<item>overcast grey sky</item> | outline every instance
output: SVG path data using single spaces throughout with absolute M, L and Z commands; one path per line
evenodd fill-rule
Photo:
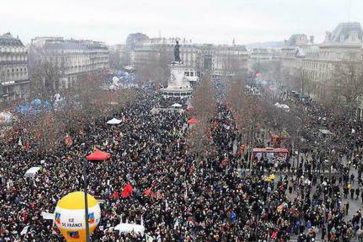
M 69 38 L 91 39 L 103 41 L 109 44 L 124 43 L 127 35 L 134 32 L 142 32 L 152 37 L 157 37 L 160 31 L 162 36 L 171 37 L 184 37 L 198 43 L 231 43 L 234 37 L 237 44 L 244 44 L 253 42 L 276 41 L 286 39 L 293 33 L 304 33 L 315 36 L 317 40 L 321 40 L 327 31 L 332 31 L 339 22 L 355 21 L 363 23 L 363 0 L 127 0 L 0 0 L 0 33 L 9 32 L 19 37 L 26 43 L 36 36 L 63 36 Z

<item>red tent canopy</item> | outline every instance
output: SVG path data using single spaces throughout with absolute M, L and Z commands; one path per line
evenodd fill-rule
M 195 118 L 191 118 L 186 122 L 189 124 L 193 125 L 199 123 L 199 120 Z
M 96 148 L 94 152 L 87 156 L 86 157 L 87 160 L 90 161 L 101 161 L 109 159 L 112 156 L 109 153 L 102 151 Z

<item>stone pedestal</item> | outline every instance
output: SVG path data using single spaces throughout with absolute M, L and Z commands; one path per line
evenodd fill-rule
M 184 74 L 186 70 L 185 65 L 181 62 L 174 62 L 170 64 L 170 73 L 171 71 L 170 77 L 168 81 L 168 86 L 167 88 L 163 88 L 160 90 L 162 94 L 165 98 L 182 98 L 182 99 L 190 97 L 192 93 L 192 88 L 189 81 L 184 75 Z

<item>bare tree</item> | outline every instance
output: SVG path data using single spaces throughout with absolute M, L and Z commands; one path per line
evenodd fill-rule
M 352 114 L 357 107 L 358 102 L 358 98 L 363 95 L 363 70 L 362 66 L 357 63 L 347 62 L 335 65 L 334 69 L 333 80 L 333 94 L 337 100 L 342 100 L 344 103 L 347 110 Z
M 91 73 L 93 74 L 83 75 L 76 84 L 65 92 L 65 106 L 59 113 L 59 118 L 62 119 L 68 129 L 75 132 L 82 130 L 84 125 L 106 115 L 110 115 L 114 112 L 116 108 L 124 105 L 135 100 L 137 95 L 134 89 L 105 90 L 101 88 L 101 86 L 106 77 L 103 73 Z
M 268 79 L 281 81 L 282 75 L 281 65 L 281 61 L 279 60 L 266 60 L 262 61 L 258 61 L 253 64 L 252 68 L 254 72 L 257 72 L 262 73 L 265 78 Z
M 244 89 L 245 82 L 243 80 L 235 78 L 236 79 L 231 80 L 229 87 L 229 90 L 227 94 L 227 104 L 230 108 L 234 116 L 238 130 L 239 130 L 241 133 L 245 126 L 245 121 L 244 117 L 245 118 L 249 119 L 244 115 L 245 109 L 244 111 L 245 105 L 245 101 L 247 98 L 247 96 Z
M 188 152 L 196 156 L 197 160 L 202 159 L 213 149 L 213 146 L 212 141 L 210 135 L 210 122 L 206 122 L 205 120 L 200 120 L 196 127 L 192 127 L 190 131 L 188 133 L 186 137 L 186 139 L 188 147 Z
M 282 83 L 286 86 L 287 86 L 294 90 L 298 91 L 302 94 L 308 94 L 310 95 L 313 91 L 314 93 L 314 85 L 313 81 L 310 77 L 308 71 L 306 70 L 301 66 L 298 66 L 293 68 L 287 69 L 289 68 L 283 68 L 279 74 L 277 72 L 276 76 L 281 76 Z
M 53 96 L 60 90 L 59 83 L 60 73 L 58 67 L 49 62 L 45 61 L 38 64 L 37 67 L 32 70 L 31 75 L 31 96 L 40 98 L 44 100 L 52 100 Z
M 136 66 L 137 74 L 137 78 L 138 82 L 142 85 L 148 81 L 150 81 L 158 85 L 165 86 L 170 73 L 169 65 L 171 62 L 172 53 L 168 50 L 166 45 L 161 45 L 160 47 L 151 51 L 146 55 L 144 63 L 141 63 Z
M 267 73 L 269 68 L 268 63 L 263 61 L 258 61 L 254 63 L 253 62 L 252 68 L 254 72 L 265 73 Z
M 239 56 L 229 52 L 226 52 L 228 53 L 223 56 L 222 55 L 223 60 L 222 65 L 222 75 L 226 81 L 233 77 L 237 77 L 237 76 L 242 78 L 246 76 L 247 72 L 245 68 L 244 70 L 244 65 L 243 61 Z
M 241 134 L 247 138 L 245 139 L 249 139 L 248 142 L 251 142 L 251 132 L 256 131 L 256 124 L 263 122 L 264 113 L 263 102 L 258 96 L 246 93 L 245 86 L 245 81 L 240 79 L 233 79 L 230 85 L 229 90 L 227 97 L 227 102 L 233 114 L 235 119 L 236 125 Z
M 60 145 L 60 141 L 64 138 L 65 125 L 57 116 L 54 112 L 44 112 L 40 113 L 33 124 L 29 126 L 30 131 L 31 139 L 34 144 L 32 145 L 37 145 L 37 149 L 42 153 L 47 153 L 53 151 Z
M 281 80 L 282 84 L 288 87 L 292 88 L 291 82 L 292 83 L 293 81 L 293 76 L 290 70 L 289 69 L 289 68 L 282 67 L 281 70 Z
M 216 93 L 211 79 L 209 75 L 203 77 L 193 95 L 192 102 L 194 109 L 195 115 L 199 122 L 196 127 L 194 127 L 188 135 L 187 140 L 189 144 L 190 150 L 192 153 L 196 154 L 198 158 L 203 157 L 205 153 L 211 150 L 212 144 L 210 133 L 211 125 L 211 121 L 216 113 Z
M 320 95 L 320 100 L 319 100 L 324 107 L 331 111 L 331 114 L 349 119 L 354 117 L 361 98 L 363 95 L 363 69 L 361 63 L 353 62 L 341 62 L 335 64 L 332 72 L 329 79 L 322 83 L 322 95 Z
M 192 102 L 196 115 L 200 120 L 205 120 L 203 121 L 208 122 L 212 119 L 216 112 L 216 91 L 213 85 L 210 75 L 205 75 L 201 80 L 198 86 L 193 95 Z
M 115 47 L 114 49 L 110 49 L 109 55 L 109 59 L 110 67 L 111 68 L 118 70 L 119 69 L 122 67 L 122 62 L 121 58 L 120 53 Z
M 51 59 L 47 53 L 45 53 L 43 49 L 31 46 L 29 50 L 29 73 L 31 81 L 30 92 L 30 96 L 33 98 L 39 98 L 43 100 L 49 100 L 53 105 L 54 98 L 54 94 L 58 93 L 60 89 L 60 80 L 62 71 L 61 68 L 61 64 L 57 58 Z
M 269 72 L 271 76 L 271 78 L 276 80 L 280 82 L 282 77 L 281 64 L 281 60 L 271 60 L 270 63 L 270 67 Z

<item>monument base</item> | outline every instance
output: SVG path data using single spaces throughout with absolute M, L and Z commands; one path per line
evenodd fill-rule
M 191 97 L 193 90 L 190 84 L 185 75 L 186 71 L 189 77 L 189 70 L 180 59 L 179 48 L 179 44 L 176 40 L 176 45 L 174 51 L 174 56 L 175 60 L 169 65 L 170 69 L 170 77 L 168 81 L 168 87 L 160 89 L 161 95 L 166 99 L 180 99 L 186 99 Z
M 160 91 L 163 97 L 166 98 L 180 98 L 182 99 L 191 97 L 193 89 L 191 88 L 182 88 L 184 89 L 171 88 L 167 87 L 169 88 L 164 88 L 160 89 Z

